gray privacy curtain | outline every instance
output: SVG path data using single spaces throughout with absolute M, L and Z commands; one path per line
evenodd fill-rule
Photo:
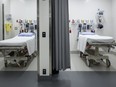
M 64 69 L 70 68 L 70 53 L 69 38 L 69 17 L 68 0 L 52 0 L 52 32 L 53 36 L 52 37 L 54 38 L 52 39 L 53 41 L 52 47 L 53 46 L 52 52 L 53 50 L 53 54 L 52 57 L 53 55 L 52 62 L 53 62 L 52 65 L 53 63 L 52 67 L 53 65 L 52 69 L 57 71 L 62 70 L 66 70 Z

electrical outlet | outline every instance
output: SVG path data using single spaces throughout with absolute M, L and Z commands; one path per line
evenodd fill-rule
M 46 74 L 46 69 L 43 69 L 43 74 Z
M 45 38 L 46 36 L 46 32 L 42 32 L 42 37 Z

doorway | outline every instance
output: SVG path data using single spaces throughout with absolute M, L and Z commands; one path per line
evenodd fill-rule
M 111 49 L 111 53 L 106 53 L 109 57 L 110 63 L 111 61 L 111 66 L 110 68 L 106 68 L 106 63 L 100 63 L 100 64 L 98 63 L 92 64 L 91 67 L 87 66 L 86 61 L 86 59 L 84 58 L 80 58 L 80 51 L 79 51 L 77 46 L 78 44 L 79 25 L 80 24 L 84 25 L 83 26 L 87 24 L 89 25 L 90 24 L 92 25 L 94 30 L 95 30 L 95 34 L 97 34 L 103 36 L 108 36 L 113 37 L 115 38 L 112 31 L 113 31 L 113 29 L 111 30 L 110 31 L 108 27 L 112 27 L 112 24 L 109 23 L 114 23 L 114 18 L 113 21 L 111 17 L 114 15 L 110 14 L 113 12 L 109 9 L 112 9 L 112 1 L 104 0 L 106 1 L 102 0 L 98 1 L 99 0 L 90 1 L 92 0 L 69 0 L 69 20 L 70 24 L 69 22 L 70 39 L 70 43 L 71 59 L 71 71 L 116 71 L 115 62 L 113 61 L 116 61 L 115 58 L 115 49 Z M 99 11 L 103 12 L 104 16 L 103 14 L 104 23 L 103 21 L 104 27 L 105 28 L 99 29 L 97 27 L 97 16 Z
M 14 46 L 14 49 L 13 51 L 7 50 L 6 55 L 13 57 L 15 54 L 14 50 L 16 51 L 17 55 L 15 56 L 19 56 L 20 54 L 20 58 L 18 60 L 17 58 L 12 60 L 12 57 L 10 62 L 10 60 L 7 61 L 8 64 L 6 66 L 6 59 L 4 62 L 5 57 L 4 56 L 1 52 L 3 52 L 1 49 L 0 56 L 0 71 L 37 71 L 37 37 L 38 39 L 37 34 L 38 29 L 37 26 L 37 0 L 3 0 L 0 4 L 2 3 L 1 7 L 2 5 L 2 12 L 0 12 L 4 14 L 2 14 L 3 20 L 3 24 L 1 29 L 3 29 L 1 33 L 4 33 L 0 35 L 4 36 L 3 37 L 3 40 L 12 40 L 18 37 L 18 39 L 21 38 L 23 38 L 20 41 L 24 39 L 25 39 L 29 37 L 24 37 L 24 38 L 18 35 L 22 33 L 27 33 L 33 31 L 34 36 L 33 40 L 32 49 L 34 49 L 33 53 L 28 55 L 26 55 L 29 51 L 28 47 L 25 48 L 20 50 L 15 49 L 15 46 L 13 45 L 11 46 Z M 24 41 L 24 43 L 26 47 L 26 43 Z M 25 56 L 23 56 L 23 55 L 25 52 Z M 15 43 L 15 41 L 17 40 L 12 41 Z M 18 42 L 18 41 L 16 42 L 17 44 Z

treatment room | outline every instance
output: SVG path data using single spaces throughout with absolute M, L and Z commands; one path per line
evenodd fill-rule
M 3 87 L 64 87 L 116 87 L 116 81 L 115 83 L 116 77 L 116 73 L 111 71 L 116 71 L 116 0 L 0 0 L 0 72 L 0 85 L 6 85 Z M 8 72 L 12 70 L 14 72 Z
M 116 71 L 116 50 L 115 46 L 116 34 L 116 15 L 116 0 L 69 0 L 69 25 L 70 47 L 71 65 L 71 71 Z M 104 37 L 101 37 L 102 36 Z
M 68 12 L 69 10 L 69 35 L 70 43 L 69 41 L 70 47 L 70 63 L 68 66 L 71 64 L 71 69 L 67 69 L 66 71 L 116 71 L 116 62 L 115 64 L 116 59 L 115 58 L 116 54 L 115 45 L 114 41 L 116 40 L 115 35 L 115 20 L 116 22 L 115 13 L 115 0 L 69 0 L 68 3 L 69 7 Z M 4 21 L 4 26 L 2 32 L 0 32 L 1 34 L 0 49 L 1 53 L 0 54 L 0 70 L 3 71 L 37 71 L 37 18 L 37 0 L 3 0 L 2 9 L 2 18 L 4 18 L 3 23 Z M 93 41 L 86 39 L 86 35 L 89 37 L 93 37 L 95 42 L 91 43 L 89 43 Z M 43 46 L 45 42 L 40 42 L 40 49 L 44 49 L 41 47 Z M 44 60 L 41 60 L 46 62 L 45 58 L 39 57 Z M 41 20 L 45 17 L 42 16 L 40 20 Z M 39 23 L 44 26 L 43 22 Z M 43 29 L 39 30 L 43 33 Z M 28 44 L 25 47 L 24 43 Z M 84 36 L 85 38 L 81 39 L 79 39 L 83 37 Z M 44 50 L 43 52 L 42 50 L 43 54 L 45 54 Z M 100 36 L 104 36 L 105 37 L 100 37 Z M 42 71 L 45 68 L 43 67 Z M 102 38 L 102 40 L 100 39 L 98 38 Z M 39 63 L 43 64 L 43 62 Z M 42 9 L 41 12 L 43 12 Z
M 2 0 L 2 9 L 0 13 L 2 14 L 2 18 L 0 18 L 0 19 L 4 18 L 2 19 L 4 20 L 0 20 L 0 22 L 2 21 L 3 23 L 3 25 L 1 29 L 3 29 L 4 30 L 0 30 L 1 34 L 0 49 L 0 71 L 37 71 L 37 36 L 37 1 L 35 0 Z

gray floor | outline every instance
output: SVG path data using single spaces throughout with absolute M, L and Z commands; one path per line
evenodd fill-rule
M 37 72 L 33 72 L 29 71 L 31 72 L 0 72 L 0 87 L 116 87 L 116 72 L 78 72 L 76 71 L 72 72 L 74 71 L 68 72 L 61 72 L 57 75 L 55 75 L 51 76 L 51 79 L 45 80 L 46 79 L 42 80 L 39 80 L 38 74 Z
M 111 67 L 110 68 L 106 68 L 106 64 L 104 63 L 99 64 L 101 65 L 93 65 L 90 67 L 87 66 L 85 60 L 86 59 L 80 58 L 79 54 L 74 54 L 76 53 L 72 54 L 71 55 L 71 70 L 70 69 L 66 71 L 115 71 L 116 71 L 116 55 L 113 54 L 115 53 L 108 54 L 109 58 L 111 62 Z

